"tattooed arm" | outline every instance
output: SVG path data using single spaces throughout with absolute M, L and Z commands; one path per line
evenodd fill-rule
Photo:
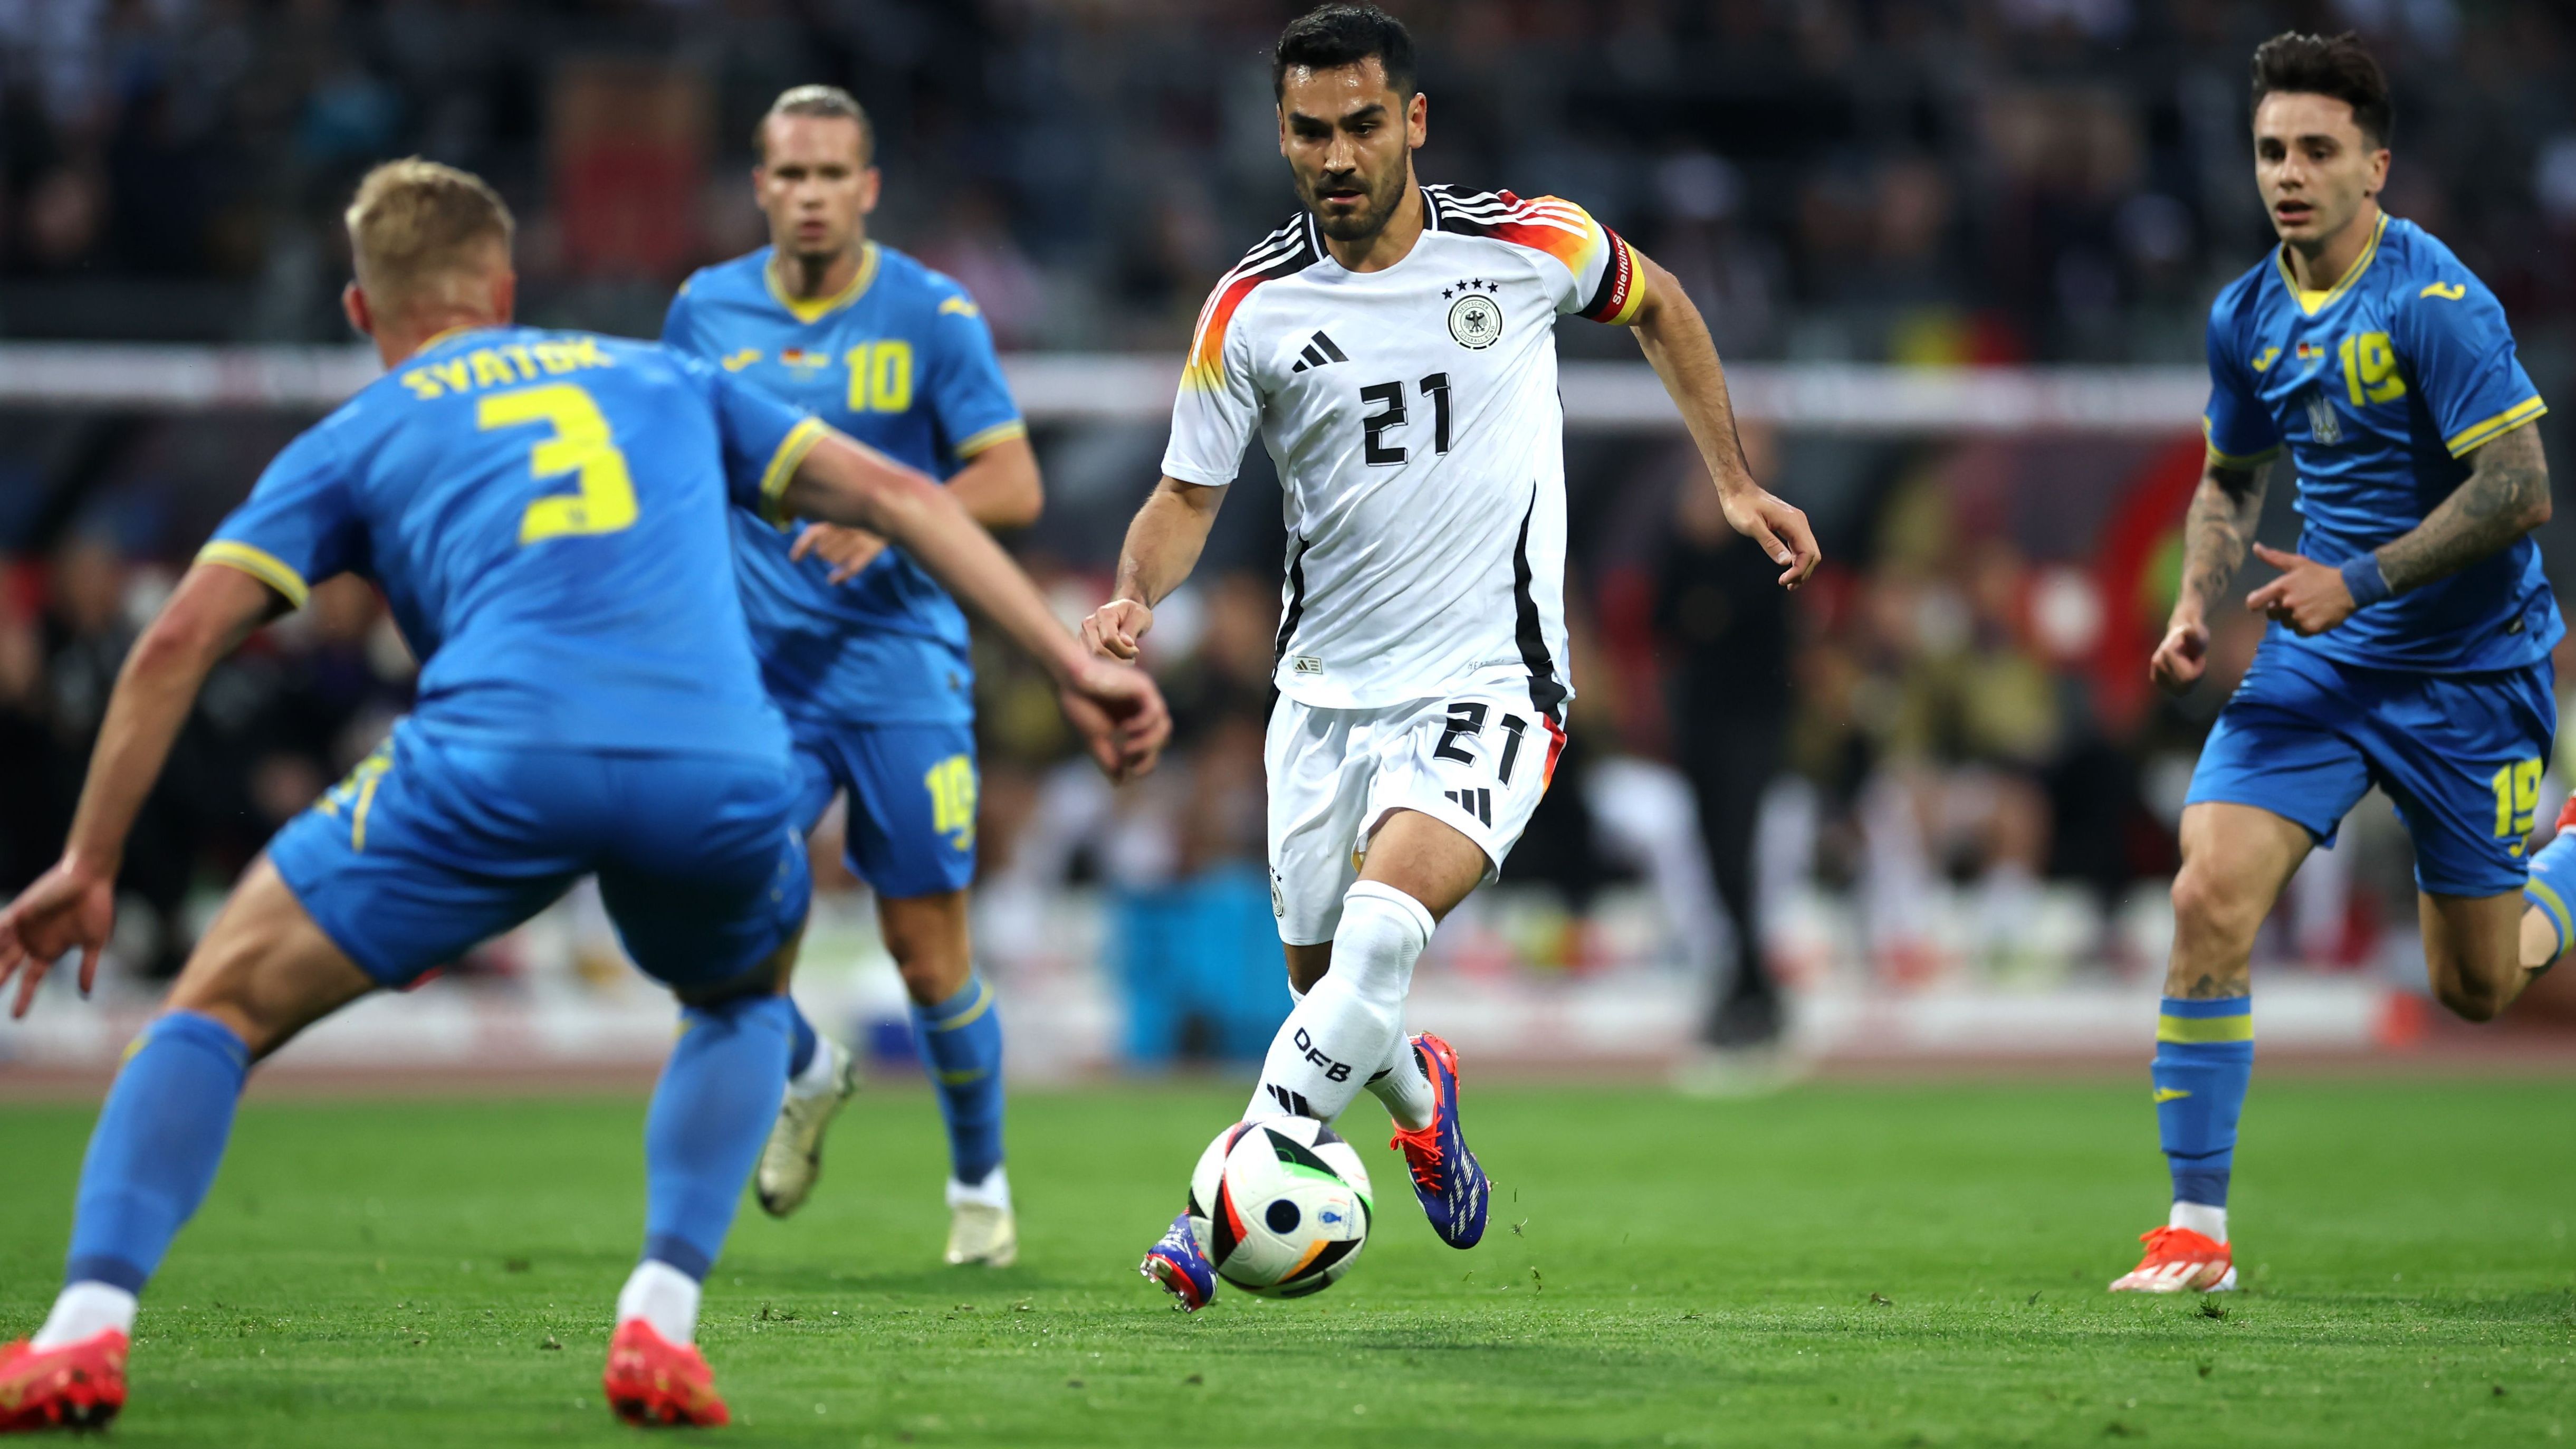
M 2375 552 L 2392 593 L 2403 593 L 2446 576 L 2499 551 L 2547 521 L 2551 514 L 2551 491 L 2538 428 L 2526 425 L 2504 434 L 2469 453 L 2473 473 L 2416 528 Z
M 2273 461 L 2248 463 L 2209 457 L 2186 519 L 2186 549 L 2182 585 L 2165 636 L 2151 660 L 2151 675 L 2159 686 L 2172 693 L 2184 693 L 2197 683 L 2206 666 L 2209 633 L 2206 622 L 2208 608 L 2223 595 L 2254 538 Z
M 2373 585 L 2367 564 L 2357 559 L 2342 569 L 2257 545 L 2256 554 L 2284 573 L 2249 596 L 2248 606 L 2307 636 L 2334 628 L 2366 602 L 2434 582 L 2494 554 L 2548 520 L 2551 512 L 2550 485 L 2537 429 L 2526 425 L 2498 437 L 2467 454 L 2473 471 L 2419 526 L 2375 551 L 2373 558 L 2386 589 L 2357 601 L 2350 569 L 2358 568 L 2363 585 Z

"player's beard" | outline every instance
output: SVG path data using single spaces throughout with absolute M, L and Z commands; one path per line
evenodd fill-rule
M 1377 235 L 1388 223 L 1401 202 L 1409 176 L 1409 167 L 1400 162 L 1381 177 L 1360 176 L 1366 191 L 1366 204 L 1356 211 L 1335 219 L 1324 211 L 1320 193 L 1327 181 L 1346 184 L 1350 177 L 1320 175 L 1303 183 L 1306 203 L 1326 236 L 1338 242 L 1364 241 Z

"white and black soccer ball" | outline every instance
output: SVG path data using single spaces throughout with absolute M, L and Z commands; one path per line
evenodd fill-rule
M 1206 1148 L 1193 1173 L 1187 1209 L 1200 1248 L 1225 1282 L 1257 1295 L 1288 1298 L 1320 1292 L 1348 1271 L 1364 1244 L 1374 1215 L 1369 1177 L 1356 1151 L 1323 1123 L 1304 1117 L 1283 1116 L 1230 1125 Z

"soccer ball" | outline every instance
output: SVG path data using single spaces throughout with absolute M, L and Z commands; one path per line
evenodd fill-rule
M 1223 1280 L 1252 1294 L 1290 1299 L 1321 1291 L 1347 1272 L 1365 1243 L 1373 1212 L 1369 1177 L 1356 1151 L 1325 1124 L 1308 1118 L 1285 1116 L 1229 1125 L 1204 1151 L 1192 1175 L 1187 1212 L 1200 1248 Z

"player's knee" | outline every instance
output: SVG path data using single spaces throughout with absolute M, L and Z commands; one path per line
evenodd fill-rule
M 1284 947 L 1286 971 L 1291 990 L 1301 995 L 1311 991 L 1322 981 L 1329 970 L 1332 954 L 1331 941 L 1310 945 L 1288 945 Z
M 2269 902 L 2258 900 L 2243 883 L 2226 878 L 2222 873 L 2189 863 L 2175 878 L 2171 893 L 2178 934 L 2187 939 L 2235 941 L 2240 938 L 2249 941 L 2269 907 Z
M 2446 1009 L 2466 1020 L 2477 1023 L 2491 1022 L 2503 1011 L 2508 999 L 2505 991 L 2492 983 L 2452 974 L 2435 983 L 2435 993 Z

